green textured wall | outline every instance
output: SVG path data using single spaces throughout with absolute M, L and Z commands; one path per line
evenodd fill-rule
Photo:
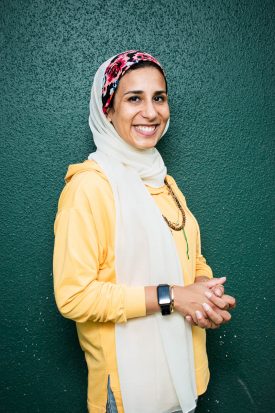
M 274 227 L 272 223 L 274 196 L 274 104 L 272 98 L 274 87 L 272 46 L 274 42 L 274 0 L 180 0 L 40 1 L 2 0 L 0 4 L 1 32 L 1 199 L 3 216 L 1 220 L 2 243 L 1 248 L 1 393 L 0 410 L 4 413 L 84 413 L 86 404 L 86 367 L 77 339 L 73 322 L 61 318 L 55 306 L 52 287 L 52 267 L 53 223 L 59 194 L 63 185 L 63 178 L 68 164 L 82 161 L 93 148 L 87 120 L 91 79 L 100 63 L 115 53 L 134 47 L 153 53 L 163 64 L 168 74 L 172 119 L 170 130 L 159 146 L 171 174 L 176 178 L 201 226 L 203 250 L 216 275 L 228 275 L 228 290 L 239 299 L 231 324 L 208 333 L 208 346 L 212 377 L 208 392 L 199 402 L 198 413 L 217 413 L 274 412 L 274 290 Z

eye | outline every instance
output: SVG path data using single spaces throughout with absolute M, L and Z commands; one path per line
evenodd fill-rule
M 136 95 L 132 95 L 134 96 L 130 96 L 128 100 L 128 101 L 133 102 L 138 102 L 140 99 L 140 97 Z
M 168 98 L 164 95 L 156 95 L 155 97 L 154 95 L 154 100 L 157 102 L 165 102 L 167 99 Z

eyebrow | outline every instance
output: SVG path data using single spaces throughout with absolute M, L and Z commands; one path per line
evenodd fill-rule
M 145 92 L 141 90 L 132 90 L 134 91 L 129 91 L 125 93 L 124 92 L 124 96 L 128 94 L 137 94 L 139 95 Z M 164 94 L 162 93 L 166 94 L 167 93 L 166 90 L 162 90 L 154 92 L 154 94 Z

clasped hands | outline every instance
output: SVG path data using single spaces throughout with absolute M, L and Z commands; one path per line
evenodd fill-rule
M 175 310 L 182 314 L 191 325 L 196 325 L 202 328 L 209 328 L 214 329 L 227 322 L 231 319 L 231 315 L 228 310 L 232 309 L 236 306 L 236 302 L 235 298 L 224 293 L 224 289 L 223 285 L 226 281 L 226 277 L 209 279 L 206 277 L 198 277 L 195 283 L 184 287 L 176 286 L 174 288 L 175 302 L 174 301 Z

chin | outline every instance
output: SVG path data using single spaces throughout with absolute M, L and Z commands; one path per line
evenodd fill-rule
M 149 149 L 154 148 L 157 144 L 159 140 L 160 139 L 155 137 L 153 138 L 134 139 L 133 143 L 132 144 L 135 148 L 140 149 Z
M 157 144 L 158 141 L 154 141 L 153 143 L 147 142 L 143 144 L 139 143 L 134 144 L 134 147 L 138 149 L 149 149 L 154 148 Z

